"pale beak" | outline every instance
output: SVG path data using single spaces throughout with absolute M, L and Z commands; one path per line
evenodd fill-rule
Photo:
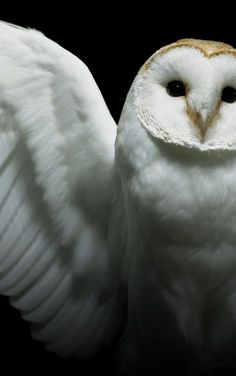
M 194 124 L 197 126 L 200 131 L 201 137 L 201 141 L 203 142 L 205 138 L 206 132 L 210 123 L 211 118 L 206 110 L 202 110 L 201 112 L 196 112 L 195 117 L 194 115 L 195 119 Z
M 187 101 L 187 113 L 189 117 L 193 123 L 198 129 L 200 132 L 201 142 L 204 142 L 207 131 L 209 127 L 213 124 L 214 120 L 217 116 L 220 104 L 220 101 L 216 98 L 211 98 L 211 100 L 207 99 L 203 102 L 203 101 L 197 106 L 193 104 L 197 102 L 196 99 L 195 101 L 193 96 L 192 96 L 190 101 Z

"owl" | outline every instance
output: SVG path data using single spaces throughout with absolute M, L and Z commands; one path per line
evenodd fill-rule
M 0 29 L 0 293 L 10 297 L 10 304 L 21 311 L 22 317 L 32 323 L 32 334 L 35 339 L 44 342 L 46 349 L 64 357 L 74 356 L 87 359 L 113 343 L 117 343 L 116 360 L 119 374 L 169 374 L 194 375 L 232 365 L 236 349 L 236 49 L 223 43 L 189 39 L 180 40 L 155 52 L 139 71 L 129 92 L 117 127 L 91 74 L 83 62 L 36 30 L 27 29 L 1 22 Z

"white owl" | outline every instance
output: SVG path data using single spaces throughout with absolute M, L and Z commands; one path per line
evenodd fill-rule
M 0 22 L 0 293 L 10 296 L 11 305 L 21 310 L 23 318 L 32 322 L 32 333 L 35 338 L 44 342 L 47 349 L 60 355 L 88 358 L 117 339 L 122 338 L 118 347 L 120 372 L 147 373 L 176 370 L 188 373 L 219 366 L 232 361 L 236 351 L 236 49 L 222 43 L 193 40 L 181 40 L 157 51 L 143 66 L 136 77 L 127 98 L 118 127 L 113 120 L 90 72 L 80 60 L 35 30 L 28 30 Z

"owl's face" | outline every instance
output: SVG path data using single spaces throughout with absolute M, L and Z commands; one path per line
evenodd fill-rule
M 142 67 L 133 84 L 133 101 L 136 113 L 143 126 L 153 136 L 166 142 L 202 150 L 217 149 L 221 150 L 236 149 L 236 50 L 229 46 L 221 43 L 195 40 L 182 40 L 156 52 Z

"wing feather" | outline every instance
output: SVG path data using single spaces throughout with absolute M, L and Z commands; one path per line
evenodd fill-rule
M 123 300 L 120 293 L 119 266 L 111 267 L 112 253 L 122 250 L 113 249 L 109 239 L 114 197 L 119 189 L 119 181 L 114 166 L 114 147 L 116 126 L 88 69 L 80 60 L 35 30 L 26 30 L 0 22 L 0 293 L 10 296 L 11 305 L 21 310 L 23 318 L 33 323 L 32 330 L 34 338 L 45 342 L 48 349 L 64 356 L 74 355 L 86 358 L 113 340 L 122 325 Z

